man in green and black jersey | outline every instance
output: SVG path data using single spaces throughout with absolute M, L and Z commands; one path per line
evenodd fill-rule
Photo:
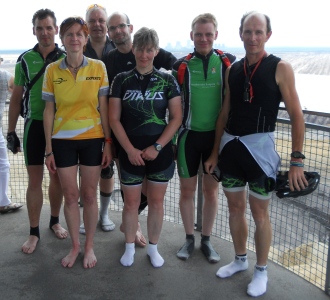
M 45 103 L 41 97 L 43 73 L 28 92 L 27 99 L 27 111 L 24 123 L 24 134 L 23 141 L 24 157 L 28 175 L 28 185 L 26 195 L 26 199 L 29 217 L 30 227 L 30 234 L 28 240 L 22 245 L 22 252 L 29 254 L 33 253 L 40 238 L 39 229 L 39 223 L 41 210 L 43 203 L 43 195 L 42 188 L 45 148 L 45 139 L 43 125 L 43 114 Z M 27 86 L 43 67 L 47 60 L 56 60 L 64 55 L 55 42 L 55 36 L 58 32 L 58 28 L 56 24 L 56 18 L 54 12 L 48 9 L 40 9 L 33 16 L 32 22 L 33 26 L 33 34 L 37 37 L 38 43 L 31 49 L 26 51 L 20 55 L 16 63 L 14 87 L 9 108 L 9 119 L 7 139 L 10 150 L 15 154 L 21 150 L 20 146 L 20 142 L 15 132 L 16 127 L 21 108 L 22 98 Z M 63 197 L 61 186 L 58 176 L 50 173 L 49 198 L 51 209 L 51 217 L 49 226 L 58 238 L 63 239 L 67 237 L 68 233 L 59 223 L 59 215 Z
M 204 163 L 211 153 L 215 135 L 215 127 L 218 114 L 221 109 L 224 92 L 224 76 L 225 70 L 230 63 L 235 61 L 235 56 L 213 49 L 213 44 L 218 35 L 216 18 L 211 14 L 207 13 L 196 17 L 192 23 L 191 39 L 194 43 L 195 49 L 193 53 L 186 57 L 180 59 L 173 65 L 173 73 L 181 86 L 183 102 L 183 122 L 178 134 L 177 163 L 180 180 L 180 210 L 186 233 L 186 241 L 177 253 L 177 257 L 183 260 L 187 260 L 194 249 L 195 242 L 194 233 L 194 199 L 197 183 L 197 175 L 200 163 Z M 201 250 L 211 264 L 220 261 L 220 256 L 213 248 L 210 242 L 210 236 L 217 211 L 218 203 L 218 183 L 211 175 L 207 174 L 203 166 L 203 182 L 204 200 L 202 222 Z

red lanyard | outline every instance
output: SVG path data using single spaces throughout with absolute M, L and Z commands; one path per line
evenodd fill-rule
M 267 55 L 266 51 L 264 51 L 263 57 L 258 61 L 252 72 L 251 74 L 251 72 L 247 58 L 248 57 L 245 57 L 244 62 L 244 72 L 246 77 L 244 89 L 245 93 L 244 94 L 248 92 L 249 93 L 247 97 L 248 97 L 246 100 L 244 96 L 244 101 L 249 101 L 247 102 L 251 103 L 253 98 L 254 98 L 253 88 L 251 82 L 253 76 L 259 66 L 261 62 Z M 247 66 L 248 64 L 248 68 Z

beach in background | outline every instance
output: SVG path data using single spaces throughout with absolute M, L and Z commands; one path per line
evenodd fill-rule
M 292 51 L 274 52 L 270 49 L 268 52 L 280 57 L 285 60 L 291 63 L 295 73 L 296 85 L 302 108 L 305 110 L 330 113 L 330 107 L 329 103 L 330 97 L 327 87 L 330 87 L 330 52 L 314 51 L 316 52 L 306 51 L 298 51 L 296 52 Z M 3 68 L 14 74 L 15 64 L 20 53 L 11 53 L 3 54 L 0 49 L 0 54 L 4 60 L 1 65 L 1 68 Z M 229 51 L 232 53 L 239 59 L 244 56 L 244 52 L 240 51 Z M 172 51 L 174 55 L 179 58 L 187 54 L 187 52 Z

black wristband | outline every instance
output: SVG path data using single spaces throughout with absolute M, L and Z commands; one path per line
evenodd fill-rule
M 291 153 L 291 158 L 295 158 L 300 159 L 298 158 L 305 159 L 305 157 L 302 153 L 298 151 L 295 151 Z

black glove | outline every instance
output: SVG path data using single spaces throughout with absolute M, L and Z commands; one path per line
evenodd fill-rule
M 14 131 L 7 133 L 7 148 L 15 154 L 18 152 L 17 148 L 20 148 L 20 141 L 18 137 L 17 136 L 15 131 Z

